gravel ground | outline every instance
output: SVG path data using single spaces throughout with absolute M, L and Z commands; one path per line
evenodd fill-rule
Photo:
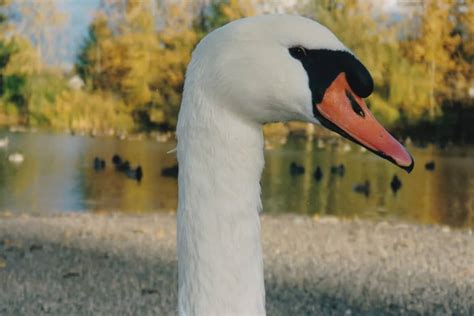
M 315 218 L 295 216 L 274 216 L 264 215 L 262 219 L 268 315 L 474 315 L 474 236 L 472 230 L 456 231 L 440 227 L 426 227 L 396 223 L 379 223 L 356 220 L 347 221 L 330 218 Z M 176 233 L 175 216 L 171 214 L 157 214 L 140 216 L 77 214 L 41 217 L 19 216 L 4 216 L 0 218 L 0 315 L 174 315 L 177 298 L 177 276 L 175 246 Z

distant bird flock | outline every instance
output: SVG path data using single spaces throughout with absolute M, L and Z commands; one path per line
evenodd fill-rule
M 371 185 L 369 180 L 362 181 L 364 182 L 354 184 L 352 188 L 354 192 L 369 197 L 371 193 Z M 289 166 L 289 171 L 290 175 L 294 177 L 302 175 L 306 172 L 305 167 L 301 165 L 294 161 L 292 161 Z M 394 174 L 389 184 L 390 188 L 395 196 L 402 187 L 402 182 L 398 175 Z M 329 170 L 330 176 L 344 177 L 346 170 L 344 164 L 330 166 Z M 324 176 L 324 172 L 320 165 L 317 165 L 313 173 L 313 177 L 316 183 L 321 182 Z M 435 170 L 436 165 L 434 161 L 429 161 L 424 164 L 424 169 L 431 172 Z
M 111 159 L 111 162 L 115 171 L 123 174 L 127 176 L 127 178 L 140 182 L 143 177 L 143 169 L 140 164 L 134 168 L 131 166 L 130 162 L 119 155 L 118 154 L 114 154 Z M 168 177 L 177 178 L 178 174 L 178 166 L 176 163 L 174 166 L 162 168 L 161 173 L 162 177 Z M 96 172 L 100 172 L 106 169 L 107 164 L 105 160 L 101 158 L 96 156 L 93 161 L 92 167 Z
M 124 174 L 127 178 L 141 182 L 143 175 L 143 168 L 139 165 L 132 169 L 130 162 L 116 153 L 111 160 L 112 165 L 115 171 Z M 369 197 L 371 193 L 370 181 L 367 180 L 353 185 L 353 192 Z M 178 178 L 179 165 L 175 164 L 161 169 L 161 176 L 165 177 Z M 291 176 L 299 176 L 305 173 L 305 167 L 294 161 L 290 163 L 289 172 Z M 344 177 L 347 168 L 342 164 L 330 166 L 328 173 L 333 176 Z M 18 165 L 24 162 L 25 158 L 23 154 L 19 152 L 12 152 L 7 155 L 7 159 L 10 163 Z M 394 174 L 389 184 L 390 188 L 395 196 L 402 187 L 402 182 L 398 175 Z M 106 160 L 99 157 L 95 157 L 92 164 L 94 171 L 99 172 L 105 170 L 107 165 Z M 322 181 L 325 173 L 321 166 L 317 166 L 313 172 L 313 178 L 317 183 Z M 426 162 L 424 166 L 425 170 L 432 172 L 436 169 L 436 162 L 432 160 Z M 10 143 L 10 139 L 6 136 L 0 139 L 0 149 L 7 149 Z M 324 148 L 325 144 L 322 140 L 318 140 L 318 148 Z
M 143 177 L 143 169 L 139 164 L 136 168 L 132 168 L 129 161 L 124 159 L 116 153 L 112 158 L 111 161 L 115 171 L 125 174 L 129 179 L 135 180 L 139 183 Z M 106 169 L 106 161 L 99 157 L 95 157 L 93 161 L 93 166 L 94 170 L 98 172 L 102 171 Z

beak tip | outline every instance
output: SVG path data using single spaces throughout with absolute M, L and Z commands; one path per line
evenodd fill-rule
M 407 166 L 403 166 L 402 168 L 408 173 L 412 173 L 411 172 L 413 169 L 415 164 L 414 160 L 410 155 L 411 160 L 411 164 Z

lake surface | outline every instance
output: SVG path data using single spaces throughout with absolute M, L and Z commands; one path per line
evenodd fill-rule
M 474 146 L 459 147 L 449 146 L 443 149 L 430 145 L 424 148 L 408 146 L 416 161 L 415 168 L 411 175 L 370 153 L 362 152 L 356 145 L 320 143 L 299 138 L 290 138 L 285 144 L 271 143 L 265 151 L 266 164 L 261 181 L 264 212 L 315 214 L 365 218 L 392 219 L 427 224 L 442 224 L 454 227 L 474 227 Z M 2 132 L 0 137 L 9 136 L 9 146 L 0 150 L 0 211 L 31 213 L 102 211 L 135 212 L 175 211 L 177 203 L 177 179 L 161 177 L 161 169 L 176 164 L 175 154 L 166 154 L 169 150 L 175 147 L 175 143 L 159 143 L 152 139 L 136 140 L 120 140 L 115 138 L 79 136 L 43 133 L 13 133 Z M 111 156 L 116 153 L 131 161 L 132 167 L 141 164 L 144 176 L 141 182 L 137 182 L 114 170 L 111 163 Z M 366 196 L 353 190 L 354 186 L 366 180 L 370 182 L 370 194 Z M 93 160 L 97 155 L 108 162 L 104 171 L 94 171 Z M 301 164 L 306 170 L 304 174 L 296 176 L 289 174 L 291 162 Z M 390 182 L 395 173 L 400 179 L 403 187 L 395 194 L 391 191 Z M 19 151 L 26 158 L 22 164 L 13 164 L 8 159 L 8 155 Z M 330 174 L 330 166 L 345 164 L 345 176 Z M 316 182 L 312 173 L 318 165 L 323 170 L 322 181 Z M 427 161 L 435 161 L 435 171 L 428 171 L 423 167 Z

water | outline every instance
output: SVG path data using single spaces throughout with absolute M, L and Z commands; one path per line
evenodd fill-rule
M 262 178 L 262 198 L 265 212 L 315 214 L 365 218 L 392 219 L 427 224 L 443 224 L 455 227 L 474 227 L 474 147 L 451 147 L 440 149 L 434 146 L 423 148 L 408 146 L 416 161 L 415 169 L 410 175 L 370 153 L 362 153 L 357 146 L 333 146 L 326 144 L 325 148 L 318 148 L 317 142 L 309 142 L 303 139 L 289 139 L 285 145 L 274 144 L 272 149 L 265 150 L 266 165 Z M 102 211 L 136 212 L 175 211 L 177 203 L 177 179 L 161 177 L 161 169 L 176 164 L 175 155 L 166 152 L 175 147 L 175 143 L 158 143 L 153 140 L 120 140 L 113 138 L 62 135 L 43 133 L 29 133 L 19 134 L 1 133 L 0 138 L 8 134 L 11 144 L 5 149 L 0 149 L 0 211 L 23 212 L 34 214 L 51 212 Z M 122 155 L 134 165 L 140 164 L 144 171 L 144 179 L 139 183 L 114 170 L 109 159 L 116 153 Z M 107 159 L 107 169 L 99 172 L 93 171 L 92 162 L 95 156 Z M 370 196 L 354 192 L 353 186 L 366 180 L 370 181 Z M 298 176 L 290 176 L 289 167 L 292 161 L 305 166 L 306 172 Z M 395 173 L 402 181 L 401 189 L 396 195 L 391 191 L 389 183 Z M 7 156 L 14 152 L 21 152 L 25 158 L 24 163 L 16 165 L 9 162 Z M 341 164 L 345 164 L 345 175 L 341 177 L 330 173 L 329 167 Z M 320 182 L 315 181 L 313 175 L 316 166 L 320 166 L 324 176 Z M 435 160 L 436 167 L 433 172 L 425 170 L 424 163 Z

